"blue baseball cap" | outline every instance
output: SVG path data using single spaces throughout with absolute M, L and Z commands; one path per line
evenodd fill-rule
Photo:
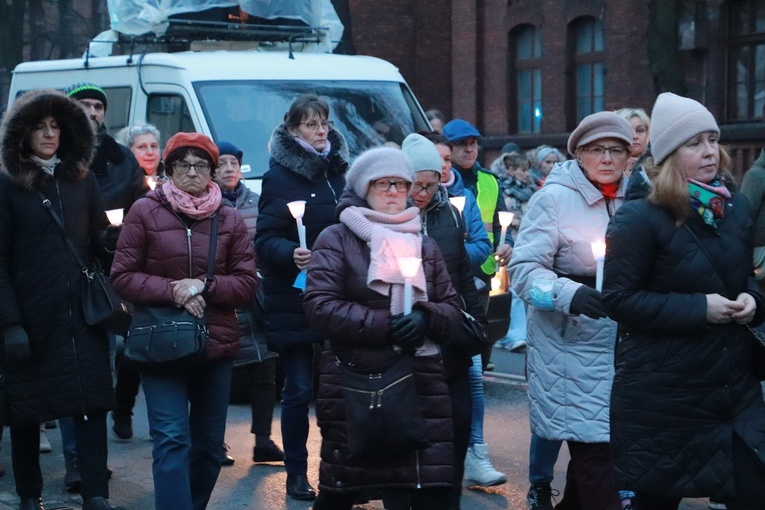
M 460 119 L 456 119 L 449 121 L 443 128 L 442 133 L 450 143 L 458 142 L 470 138 L 479 138 L 482 136 L 476 128 L 467 121 Z

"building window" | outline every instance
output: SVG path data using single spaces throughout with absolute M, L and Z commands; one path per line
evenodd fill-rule
M 590 17 L 577 19 L 572 24 L 569 33 L 569 39 L 570 59 L 572 71 L 569 75 L 571 80 L 568 87 L 570 104 L 574 107 L 569 116 L 570 124 L 574 127 L 586 116 L 604 109 L 604 83 L 605 79 L 604 52 L 604 41 L 601 21 Z
M 516 110 L 515 126 L 510 126 L 510 132 L 527 133 L 536 133 L 540 132 L 542 116 L 542 78 L 541 59 L 542 55 L 540 29 L 530 25 L 524 25 L 513 30 L 510 34 L 511 75 L 510 86 L 511 110 Z
M 729 3 L 728 44 L 728 117 L 728 121 L 750 121 L 762 118 L 765 114 L 765 3 L 760 0 L 740 0 Z

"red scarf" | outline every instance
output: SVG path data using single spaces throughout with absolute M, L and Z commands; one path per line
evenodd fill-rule
M 599 189 L 604 197 L 609 200 L 613 200 L 616 198 L 619 187 L 619 183 L 613 183 L 603 184 L 594 182 L 595 186 Z

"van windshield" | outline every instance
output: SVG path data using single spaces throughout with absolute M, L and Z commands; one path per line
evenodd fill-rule
M 267 146 L 273 129 L 283 122 L 283 118 L 293 100 L 302 94 L 314 93 L 326 100 L 330 107 L 330 119 L 346 138 L 352 160 L 366 149 L 391 141 L 400 145 L 407 134 L 429 127 L 409 89 L 403 84 L 395 82 L 341 81 L 293 82 L 227 81 L 223 82 L 207 81 L 194 83 L 214 141 L 224 140 L 234 143 L 244 152 L 244 165 L 250 165 L 250 171 L 244 174 L 245 179 L 260 178 L 268 169 L 269 154 Z

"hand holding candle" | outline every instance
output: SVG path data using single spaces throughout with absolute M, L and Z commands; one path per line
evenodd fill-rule
M 606 248 L 605 242 L 602 240 L 591 242 L 592 253 L 597 265 L 596 274 L 596 291 L 602 291 L 603 276 L 604 260 Z
M 514 215 L 513 213 L 505 211 L 498 211 L 498 217 L 501 227 L 501 231 L 500 240 L 498 244 L 499 247 L 502 247 L 505 243 L 507 228 L 511 225 Z
M 421 259 L 416 257 L 399 257 L 398 260 L 399 269 L 404 277 L 404 309 L 403 313 L 406 315 L 412 313 L 412 303 L 413 295 L 412 280 L 417 273 L 418 270 L 421 263 Z

